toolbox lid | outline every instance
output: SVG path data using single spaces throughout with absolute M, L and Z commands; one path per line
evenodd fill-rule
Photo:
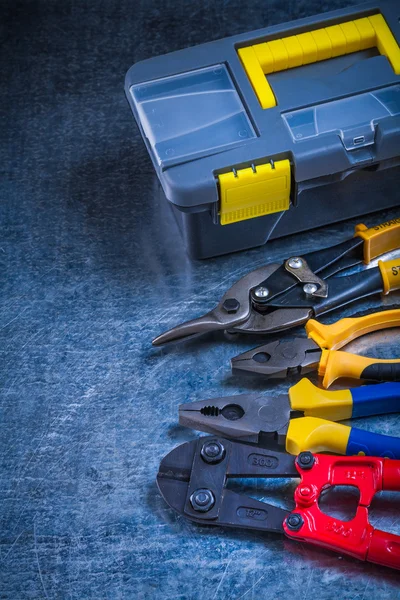
M 132 86 L 130 91 L 146 137 L 156 162 L 162 167 L 171 166 L 192 159 L 206 151 L 209 155 L 225 147 L 236 145 L 248 139 L 256 137 L 255 132 L 247 115 L 242 102 L 225 65 L 219 64 L 213 66 Z

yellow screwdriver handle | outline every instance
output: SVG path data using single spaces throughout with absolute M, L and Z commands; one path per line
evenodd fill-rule
M 323 387 L 327 388 L 336 380 L 340 378 L 346 378 L 379 382 L 400 381 L 400 359 L 385 360 L 365 357 L 352 354 L 347 352 L 330 350 L 323 350 L 322 352 L 318 370 L 319 375 L 323 377 Z
M 381 274 L 383 282 L 383 292 L 385 295 L 389 293 L 400 289 L 400 257 L 389 261 L 379 261 L 378 264 Z
M 351 341 L 369 333 L 393 327 L 400 327 L 400 309 L 394 309 L 373 313 L 362 317 L 346 318 L 340 320 L 335 323 L 328 325 L 323 324 L 313 319 L 308 321 L 305 328 L 309 338 L 318 344 L 322 349 L 338 350 Z
M 369 264 L 371 260 L 387 252 L 395 250 L 400 248 L 400 218 L 396 218 L 368 229 L 364 224 L 357 225 L 355 229 L 355 237 L 361 237 L 364 241 L 364 263 Z

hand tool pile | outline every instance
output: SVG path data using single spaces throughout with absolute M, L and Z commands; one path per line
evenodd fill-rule
M 400 257 L 350 274 L 336 275 L 363 262 L 367 265 L 380 255 L 400 249 L 400 218 L 368 229 L 359 224 L 353 238 L 333 247 L 288 259 L 282 264 L 271 264 L 247 274 L 228 290 L 216 308 L 202 317 L 182 324 L 156 338 L 155 345 L 218 329 L 244 334 L 272 334 L 304 324 L 307 337 L 275 340 L 231 359 L 234 371 L 249 371 L 266 377 L 285 378 L 316 371 L 321 379 L 321 388 L 304 378 L 291 387 L 286 395 L 244 394 L 183 404 L 179 408 L 179 424 L 212 434 L 178 446 L 162 459 L 157 478 L 159 490 L 170 507 L 180 514 L 198 523 L 282 533 L 292 539 L 312 544 L 385 566 L 400 569 L 400 537 L 374 528 L 368 520 L 368 509 L 375 494 L 383 490 L 400 491 L 400 438 L 374 433 L 338 422 L 354 418 L 400 412 L 400 357 L 392 360 L 378 360 L 355 355 L 341 349 L 349 342 L 371 332 L 400 326 L 400 308 L 341 320 L 329 325 L 321 324 L 316 317 L 373 294 L 387 294 L 400 288 Z M 299 478 L 300 482 L 295 490 L 293 506 L 286 510 L 235 492 L 227 486 L 230 478 Z M 322 495 L 328 488 L 342 485 L 357 487 L 360 495 L 355 517 L 348 522 L 325 514 L 318 505 Z M 348 389 L 326 390 L 339 378 L 374 383 Z

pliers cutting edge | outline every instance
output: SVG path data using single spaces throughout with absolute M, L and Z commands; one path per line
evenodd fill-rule
M 288 395 L 274 396 L 247 394 L 216 398 L 179 405 L 179 423 L 190 428 L 210 433 L 257 444 L 262 447 L 278 450 L 284 450 L 295 455 L 302 451 L 321 452 L 332 452 L 338 454 L 380 456 L 400 459 L 400 438 L 377 434 L 335 422 L 352 418 L 391 413 L 400 412 L 400 383 L 386 383 L 336 391 L 327 391 L 316 387 L 307 379 L 303 379 L 290 389 Z
M 353 340 L 371 332 L 400 326 L 400 309 L 393 309 L 370 314 L 362 317 L 342 319 L 330 325 L 325 325 L 312 319 L 307 323 L 305 328 L 308 338 L 298 338 L 274 341 L 241 354 L 231 360 L 232 369 L 261 374 L 267 377 L 284 378 L 294 373 L 303 374 L 316 370 L 323 379 L 323 387 L 328 388 L 337 378 L 347 378 L 374 381 L 400 381 L 400 359 L 392 360 L 383 360 L 367 358 L 338 350 Z
M 216 330 L 227 330 L 240 333 L 263 334 L 285 330 L 305 323 L 310 319 L 367 296 L 382 293 L 386 294 L 400 288 L 400 258 L 385 262 L 380 261 L 378 266 L 351 275 L 336 277 L 331 276 L 362 262 L 369 264 L 371 260 L 383 254 L 400 248 L 400 218 L 369 228 L 364 225 L 357 225 L 354 237 L 335 246 L 298 256 L 292 256 L 280 264 L 270 264 L 249 273 L 234 284 L 225 294 L 218 305 L 206 315 L 182 324 L 160 335 L 153 340 L 153 345 L 159 345 L 190 336 Z
M 202 437 L 197 440 L 180 445 L 162 459 L 157 477 L 157 484 L 162 495 L 169 506 L 179 514 L 200 524 L 243 528 L 265 532 L 283 533 L 291 539 L 312 544 L 357 558 L 400 570 L 400 537 L 374 528 L 368 521 L 368 509 L 375 494 L 381 490 L 400 491 L 400 461 L 367 457 L 336 457 L 303 452 L 296 458 L 287 454 L 221 438 Z M 231 478 L 300 478 L 300 482 L 294 493 L 294 505 L 290 511 L 235 492 L 226 486 Z M 324 514 L 318 504 L 322 492 L 330 486 L 349 485 L 359 488 L 360 498 L 355 517 L 348 522 Z

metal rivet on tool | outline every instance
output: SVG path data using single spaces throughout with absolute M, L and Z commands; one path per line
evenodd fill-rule
M 313 454 L 312 453 L 307 451 L 308 452 L 302 452 L 298 455 L 297 460 L 298 465 L 304 470 L 308 470 L 312 468 L 315 462 L 315 458 Z
M 204 461 L 210 464 L 215 464 L 222 461 L 225 455 L 225 449 L 222 443 L 218 441 L 214 440 L 205 443 L 202 447 L 200 454 Z
M 256 288 L 255 292 L 254 293 L 256 297 L 261 298 L 266 298 L 269 294 L 269 290 L 265 287 L 261 287 L 263 286 Z
M 214 506 L 215 502 L 215 498 L 211 490 L 205 488 L 201 488 L 193 492 L 190 497 L 190 502 L 194 510 L 198 512 L 207 512 Z
M 291 513 L 287 518 L 286 522 L 288 529 L 292 530 L 293 531 L 297 531 L 301 528 L 304 523 L 304 521 L 301 515 L 296 513 Z
M 240 306 L 240 302 L 235 298 L 229 298 L 224 301 L 224 302 L 222 306 L 224 310 L 230 314 L 235 313 L 239 310 Z
M 303 262 L 301 258 L 297 257 L 293 257 L 288 260 L 288 264 L 290 268 L 296 269 L 300 268 L 303 266 Z
M 318 287 L 316 284 L 310 283 L 308 283 L 303 286 L 303 290 L 306 295 L 312 295 L 317 291 Z
M 306 497 L 311 495 L 312 491 L 310 487 L 308 486 L 303 486 L 299 488 L 299 491 L 300 495 Z

